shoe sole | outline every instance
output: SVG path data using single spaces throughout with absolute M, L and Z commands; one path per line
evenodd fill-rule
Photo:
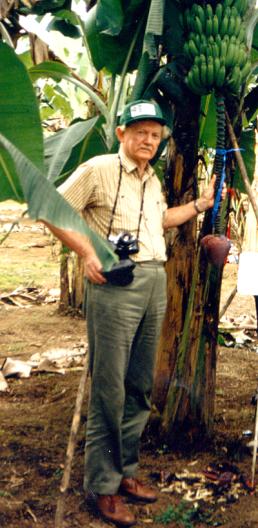
M 101 512 L 96 503 L 94 498 L 90 497 L 91 498 L 86 498 L 86 503 L 88 508 L 92 513 L 95 517 L 97 515 L 107 522 L 112 523 L 121 528 L 128 528 L 136 524 L 136 519 L 133 521 L 129 523 L 121 522 L 112 519 L 107 516 Z

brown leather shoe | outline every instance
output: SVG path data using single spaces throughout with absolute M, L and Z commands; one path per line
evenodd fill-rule
M 105 520 L 110 521 L 120 526 L 126 526 L 124 527 L 132 526 L 136 521 L 134 515 L 130 511 L 126 505 L 121 497 L 117 495 L 97 495 L 95 503 L 98 511 Z
M 147 502 L 155 502 L 157 499 L 157 495 L 154 490 L 149 487 L 148 487 L 141 483 L 138 479 L 134 478 L 123 478 L 120 485 L 120 490 L 124 493 L 125 493 L 129 495 L 136 500 L 141 500 Z

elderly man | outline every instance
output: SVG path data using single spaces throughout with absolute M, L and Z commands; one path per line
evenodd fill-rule
M 134 264 L 133 281 L 125 281 L 124 287 L 109 280 L 108 275 L 103 275 L 102 265 L 89 241 L 77 233 L 50 227 L 61 240 L 84 258 L 85 274 L 87 281 L 87 318 L 91 383 L 91 393 L 88 413 L 86 438 L 84 487 L 87 494 L 92 497 L 99 513 L 107 520 L 123 526 L 132 526 L 135 522 L 135 517 L 121 497 L 125 494 L 135 500 L 153 502 L 157 499 L 155 491 L 138 480 L 136 476 L 140 438 L 149 415 L 155 353 L 157 342 L 166 305 L 166 276 L 164 266 L 166 255 L 164 236 L 165 229 L 182 224 L 213 205 L 215 177 L 200 198 L 178 207 L 167 208 L 159 180 L 149 162 L 155 155 L 164 133 L 165 120 L 158 105 L 149 101 L 140 100 L 126 105 L 116 132 L 120 144 L 119 153 L 98 156 L 82 164 L 62 186 L 59 190 L 75 209 L 83 214 L 89 226 L 105 238 L 118 237 L 125 230 L 133 240 L 131 258 Z

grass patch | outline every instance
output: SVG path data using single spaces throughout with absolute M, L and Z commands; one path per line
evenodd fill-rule
M 26 267 L 22 268 L 22 263 L 13 261 L 6 263 L 1 262 L 0 267 L 0 291 L 2 292 L 9 293 L 19 287 L 35 287 L 42 288 L 47 287 L 52 288 L 59 287 L 59 264 L 53 261 L 43 262 L 33 262 L 29 268 L 26 263 Z

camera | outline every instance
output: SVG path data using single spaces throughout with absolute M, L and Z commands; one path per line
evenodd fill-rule
M 138 241 L 130 232 L 125 231 L 120 233 L 116 236 L 110 235 L 108 239 L 112 248 L 114 252 L 118 254 L 120 260 L 127 259 L 129 255 L 135 254 L 139 252 L 139 248 Z
M 135 237 L 128 232 L 124 231 L 115 236 L 110 235 L 108 238 L 111 247 L 116 254 L 118 254 L 120 261 L 116 264 L 114 264 L 110 271 L 103 272 L 104 277 L 112 284 L 118 286 L 126 286 L 130 284 L 133 280 L 134 276 L 133 271 L 135 264 L 128 256 L 139 252 L 139 248 L 138 241 Z

